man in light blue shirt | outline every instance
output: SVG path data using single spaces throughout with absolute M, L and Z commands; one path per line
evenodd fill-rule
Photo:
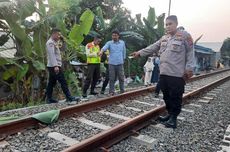
M 124 66 L 123 66 L 125 58 L 126 58 L 126 51 L 125 42 L 119 39 L 120 35 L 119 31 L 118 30 L 114 30 L 112 33 L 112 40 L 107 42 L 103 47 L 101 50 L 102 51 L 101 54 L 107 50 L 109 50 L 109 93 L 113 96 L 115 91 L 114 86 L 117 77 L 119 81 L 120 93 L 124 93 Z

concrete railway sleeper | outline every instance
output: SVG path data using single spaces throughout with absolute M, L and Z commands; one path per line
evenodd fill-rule
M 81 152 L 86 151 L 91 151 L 97 149 L 105 151 L 114 144 L 131 135 L 138 135 L 137 131 L 144 127 L 149 126 L 152 120 L 165 111 L 165 107 L 163 103 L 162 96 L 158 98 L 154 98 L 154 95 L 150 92 L 155 88 L 151 87 L 141 89 L 129 92 L 123 94 L 86 103 L 61 109 L 60 117 L 63 118 L 57 122 L 42 129 L 27 129 L 29 124 L 30 124 L 30 128 L 38 128 L 41 124 L 30 117 L 9 123 L 10 124 L 0 125 L 0 134 L 3 140 L 0 144 L 0 149 L 7 151 L 7 149 L 16 150 L 20 149 L 22 151 L 62 151 L 77 151 Z M 184 103 L 195 96 L 202 94 L 224 82 L 229 80 L 230 72 L 226 71 L 213 75 L 213 74 L 206 77 L 198 78 L 194 81 L 190 81 L 186 86 L 184 97 Z M 198 100 L 208 101 L 214 93 L 209 91 L 210 96 Z M 181 109 L 186 112 L 193 112 L 186 109 Z M 15 144 L 20 141 L 24 141 L 23 143 Z M 49 142 L 49 144 L 45 144 L 45 140 Z M 200 105 L 196 105 L 198 109 Z

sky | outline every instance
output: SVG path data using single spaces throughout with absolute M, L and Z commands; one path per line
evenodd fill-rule
M 203 36 L 200 40 L 200 42 L 222 42 L 228 37 L 230 37 L 230 0 L 171 0 L 171 8 L 170 15 L 177 15 L 178 18 L 179 26 L 183 26 L 192 36 L 194 40 L 203 34 Z M 155 8 L 156 15 L 158 16 L 163 13 L 166 13 L 166 17 L 168 14 L 169 0 L 123 0 L 124 6 L 130 10 L 133 17 L 135 16 L 135 14 L 141 13 L 143 17 L 146 17 L 150 6 Z

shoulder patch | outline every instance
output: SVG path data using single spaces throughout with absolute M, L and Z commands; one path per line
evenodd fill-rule
M 180 31 L 179 30 L 176 34 L 176 36 L 182 36 L 184 34 Z
M 54 47 L 54 44 L 50 42 L 48 45 L 50 46 L 48 47 Z

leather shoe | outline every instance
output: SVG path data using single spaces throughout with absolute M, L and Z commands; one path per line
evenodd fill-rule
M 72 96 L 67 98 L 67 102 L 69 102 L 78 101 L 76 102 L 80 101 L 80 97 L 76 97 Z
M 171 128 L 175 129 L 177 126 L 177 117 L 172 115 L 173 116 L 170 116 L 169 120 L 164 123 L 165 127 L 170 128 Z
M 92 91 L 91 90 L 90 95 L 97 95 L 98 93 L 94 91 Z
M 168 115 L 163 116 L 159 116 L 158 119 L 159 121 L 164 122 L 168 121 L 170 117 L 169 113 Z

